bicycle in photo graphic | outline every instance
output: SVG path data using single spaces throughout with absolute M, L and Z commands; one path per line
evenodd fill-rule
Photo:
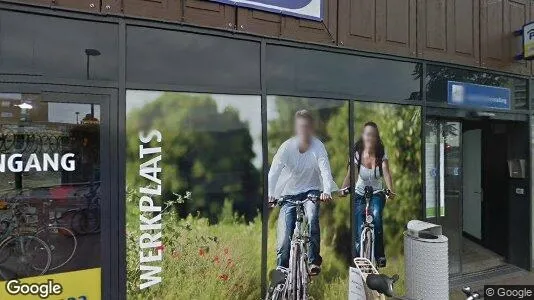
M 364 189 L 364 198 L 366 202 L 365 206 L 364 215 L 364 222 L 362 225 L 362 231 L 360 237 L 359 257 L 366 258 L 371 262 L 373 266 L 376 266 L 375 253 L 375 247 L 374 243 L 375 239 L 375 231 L 373 222 L 374 220 L 371 209 L 370 204 L 373 195 L 380 194 L 388 199 L 395 195 L 388 189 L 382 189 L 374 191 L 371 186 L 366 186 Z
M 290 251 L 289 268 L 282 267 L 278 267 L 271 272 L 271 282 L 268 288 L 265 299 L 274 300 L 288 299 L 295 300 L 304 300 L 309 299 L 308 290 L 308 286 L 311 280 L 310 279 L 308 260 L 309 234 L 308 218 L 306 217 L 304 206 L 306 202 L 319 203 L 319 195 L 309 193 L 306 199 L 299 201 L 288 200 L 283 197 L 275 202 L 270 202 L 272 205 L 288 203 L 295 206 L 297 214 L 293 233 L 290 244 Z M 346 188 L 337 192 L 342 195 L 346 192 Z
M 308 254 L 309 240 L 308 219 L 305 213 L 304 205 L 309 201 L 313 203 L 318 203 L 320 196 L 310 193 L 305 200 L 293 200 L 282 198 L 270 204 L 276 204 L 280 205 L 287 203 L 294 205 L 296 210 L 296 216 L 295 227 L 290 244 L 290 249 L 289 268 L 279 267 L 272 271 L 271 276 L 271 283 L 268 289 L 265 299 L 274 300 L 288 299 L 297 300 L 303 300 L 308 299 L 308 285 L 310 280 L 310 276 L 308 266 Z

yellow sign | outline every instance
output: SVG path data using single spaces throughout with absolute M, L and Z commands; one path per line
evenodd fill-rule
M 101 300 L 101 269 L 98 268 L 84 270 L 54 274 L 46 275 L 18 280 L 4 281 L 0 282 L 0 299 L 28 300 L 32 299 L 65 300 Z

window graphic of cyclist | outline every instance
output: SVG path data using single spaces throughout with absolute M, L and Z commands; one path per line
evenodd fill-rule
M 337 185 L 333 180 L 327 152 L 322 142 L 314 136 L 314 119 L 311 113 L 305 110 L 301 110 L 295 113 L 294 124 L 295 136 L 287 140 L 280 146 L 275 155 L 268 176 L 268 193 L 271 206 L 280 196 L 295 201 L 305 200 L 310 193 L 320 195 L 320 201 L 331 201 L 331 192 L 337 191 Z M 287 268 L 289 263 L 291 237 L 295 227 L 296 211 L 295 206 L 286 202 L 282 204 L 278 220 L 277 239 L 277 265 Z M 322 260 L 320 253 L 319 203 L 307 202 L 305 206 L 305 213 L 309 221 L 310 246 L 308 255 L 310 275 L 316 275 L 320 272 Z
M 362 226 L 364 222 L 366 201 L 364 197 L 365 186 L 370 186 L 374 191 L 383 190 L 383 182 L 390 192 L 389 197 L 390 199 L 394 198 L 392 179 L 388 163 L 388 159 L 379 131 L 377 124 L 373 122 L 368 122 L 364 125 L 362 134 L 355 145 L 355 156 L 354 161 L 356 169 L 355 175 L 357 179 L 355 190 L 356 195 L 355 208 L 355 220 L 354 233 L 355 237 L 356 253 L 360 253 L 360 242 Z M 370 207 L 373 217 L 373 222 L 375 233 L 374 245 L 375 253 L 374 257 L 377 263 L 377 267 L 386 267 L 386 261 L 383 236 L 383 224 L 382 215 L 386 200 L 384 193 L 377 193 L 372 196 L 370 203 Z M 343 188 L 350 187 L 350 166 L 343 183 Z

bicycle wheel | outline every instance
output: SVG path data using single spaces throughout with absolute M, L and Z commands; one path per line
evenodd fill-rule
M 301 277 L 299 281 L 301 293 L 301 299 L 307 299 L 308 297 L 308 293 L 307 288 L 309 275 L 308 272 L 307 255 L 301 255 L 300 264 L 300 277 Z M 306 252 L 301 251 L 304 253 Z
M 76 233 L 80 234 L 84 234 L 97 233 L 100 229 L 100 210 L 97 208 L 87 208 L 76 211 L 72 217 L 71 222 L 71 227 Z
M 51 264 L 48 270 L 54 270 L 63 266 L 69 262 L 75 254 L 77 247 L 77 239 L 74 233 L 69 228 L 58 226 L 48 226 L 37 231 L 36 236 L 46 242 L 50 249 L 52 256 Z
M 368 259 L 371 261 L 373 261 L 372 254 L 371 256 L 372 238 L 371 232 L 368 228 L 364 228 L 364 234 L 361 235 L 364 237 L 364 240 L 362 241 L 363 257 Z
M 298 263 L 299 253 L 296 243 L 291 244 L 290 264 L 290 268 L 289 272 L 290 272 L 289 276 L 290 276 L 289 288 L 288 293 L 289 299 L 297 300 L 297 281 Z
M 36 236 L 28 235 L 22 235 L 18 236 L 13 236 L 0 243 L 0 253 L 9 253 L 9 256 L 3 264 L 2 262 L 2 267 L 10 272 L 12 278 L 3 278 L 6 279 L 23 278 L 42 275 L 48 271 L 51 263 L 51 254 L 50 249 L 45 242 Z

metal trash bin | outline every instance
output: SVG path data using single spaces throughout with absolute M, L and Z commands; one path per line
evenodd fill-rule
M 411 299 L 438 300 L 449 300 L 449 280 L 448 257 L 448 239 L 443 235 L 441 226 L 417 220 L 411 220 L 407 226 L 407 230 L 404 234 L 405 277 L 406 292 L 406 296 Z

